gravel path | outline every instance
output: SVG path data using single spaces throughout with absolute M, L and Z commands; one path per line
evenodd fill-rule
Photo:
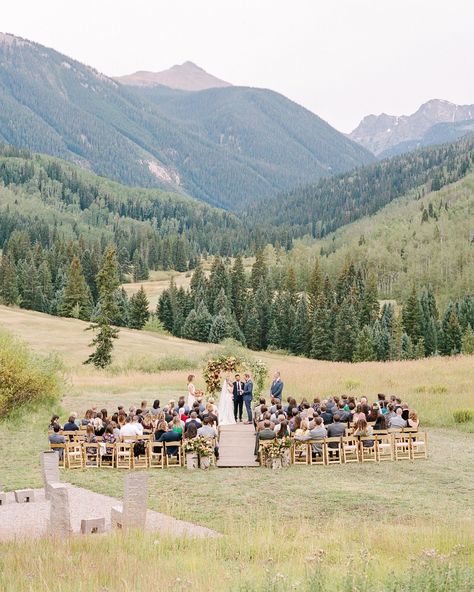
M 0 542 L 28 538 L 39 538 L 46 535 L 46 522 L 49 518 L 50 512 L 50 503 L 45 498 L 44 489 L 34 489 L 35 501 L 30 503 L 16 504 L 13 492 L 7 493 L 7 503 L 0 506 Z M 120 500 L 65 483 L 69 491 L 69 501 L 71 516 L 71 523 L 74 533 L 79 533 L 81 519 L 105 517 L 106 532 L 111 529 L 110 518 L 112 507 L 122 504 Z M 147 513 L 146 530 L 179 536 L 202 537 L 219 535 L 215 531 L 189 522 L 182 521 L 148 509 Z

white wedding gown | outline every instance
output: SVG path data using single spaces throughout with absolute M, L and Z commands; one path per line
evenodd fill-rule
M 228 385 L 227 380 L 224 380 L 218 405 L 218 418 L 219 426 L 226 425 L 231 425 L 236 423 L 234 416 L 233 403 L 232 393 L 228 389 Z

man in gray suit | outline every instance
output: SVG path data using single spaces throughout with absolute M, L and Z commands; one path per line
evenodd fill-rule
M 252 424 L 252 412 L 251 405 L 253 398 L 253 383 L 250 374 L 246 373 L 244 376 L 245 384 L 244 383 L 243 399 L 248 417 L 247 425 Z
M 322 456 L 322 440 L 328 436 L 327 431 L 323 424 L 321 417 L 316 417 L 315 422 L 315 427 L 309 432 L 310 440 L 318 441 L 312 444 L 312 450 L 314 454 L 318 456 Z
M 262 440 L 272 440 L 276 438 L 276 432 L 270 428 L 271 424 L 269 420 L 264 420 L 264 428 L 259 432 L 256 435 L 255 455 L 258 456 L 259 442 Z
M 340 437 L 345 435 L 346 425 L 340 422 L 340 416 L 337 412 L 333 417 L 333 422 L 327 426 L 327 431 L 328 437 Z M 337 448 L 337 442 L 329 442 L 328 445 L 329 448 Z

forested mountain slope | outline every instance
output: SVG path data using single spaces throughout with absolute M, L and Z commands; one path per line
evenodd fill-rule
M 181 97 L 182 113 L 172 112 L 171 106 L 159 108 L 153 96 L 147 97 L 51 49 L 10 35 L 0 34 L 0 141 L 66 159 L 100 174 L 131 185 L 164 187 L 187 193 L 204 201 L 231 209 L 238 209 L 242 201 L 250 199 L 255 201 L 304 182 L 352 168 L 371 161 L 372 155 L 303 108 L 272 91 L 254 90 L 230 89 L 215 89 L 195 98 Z M 206 122 L 193 121 L 194 99 L 207 107 Z M 226 104 L 224 116 L 218 115 Z M 274 146 L 277 136 L 281 141 Z
M 115 243 L 125 271 L 135 260 L 153 269 L 173 268 L 184 271 L 203 254 L 210 253 L 228 255 L 245 250 L 251 242 L 249 234 L 236 216 L 231 213 L 213 208 L 192 198 L 155 189 L 130 188 L 83 170 L 64 161 L 8 146 L 0 146 L 0 249 L 16 231 L 26 235 L 30 243 L 49 250 L 56 240 L 73 243 L 80 241 L 82 250 L 95 245 L 101 250 L 109 241 Z
M 416 190 L 393 201 L 375 214 L 343 227 L 321 240 L 313 241 L 307 239 L 296 241 L 293 249 L 285 256 L 279 256 L 280 264 L 274 264 L 275 270 L 280 266 L 297 269 L 301 287 L 309 280 L 314 259 L 319 259 L 323 273 L 327 273 L 332 280 L 336 279 L 336 270 L 341 268 L 349 259 L 358 263 L 363 269 L 375 274 L 380 298 L 405 301 L 413 286 L 432 286 L 434 293 L 443 306 L 450 300 L 474 293 L 474 173 L 472 172 L 459 181 L 423 195 Z
M 248 223 L 273 227 L 283 227 L 290 237 L 310 235 L 314 238 L 320 238 L 349 223 L 376 212 L 393 200 L 414 189 L 418 189 L 420 195 L 431 190 L 436 190 L 463 177 L 469 170 L 474 160 L 474 135 L 470 135 L 452 144 L 446 144 L 416 151 L 389 159 L 302 187 L 281 195 L 276 200 L 266 200 L 248 212 Z

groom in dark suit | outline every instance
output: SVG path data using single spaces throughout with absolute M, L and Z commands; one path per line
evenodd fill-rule
M 236 421 L 242 421 L 243 407 L 243 403 L 244 383 L 240 379 L 240 375 L 236 374 L 235 376 L 235 380 L 233 384 L 233 394 L 234 412 L 234 416 Z
M 248 418 L 248 422 L 244 422 L 249 425 L 252 424 L 252 411 L 251 406 L 253 398 L 253 383 L 250 374 L 246 373 L 244 376 L 245 380 L 243 398 L 245 405 Z

